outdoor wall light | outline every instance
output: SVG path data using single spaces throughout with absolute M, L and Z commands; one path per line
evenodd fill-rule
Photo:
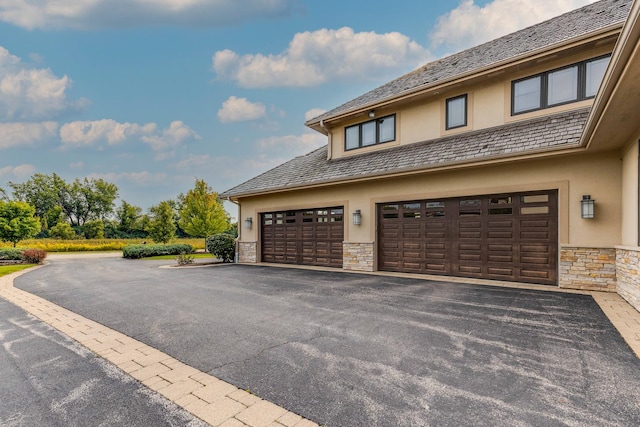
M 593 219 L 595 215 L 595 200 L 591 199 L 590 195 L 583 195 L 581 202 L 581 217 L 584 219 Z
M 362 210 L 358 209 L 353 213 L 353 224 L 356 225 L 361 225 L 361 211 Z
M 244 222 L 246 230 L 247 229 L 251 229 L 252 227 L 252 217 L 247 217 Z
M 370 110 L 368 114 L 369 118 L 375 118 L 375 112 L 374 110 Z

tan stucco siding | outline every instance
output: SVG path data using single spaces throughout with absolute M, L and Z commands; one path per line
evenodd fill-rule
M 638 192 L 638 166 L 638 144 L 636 139 L 630 143 L 623 149 L 622 160 L 622 182 L 621 207 L 622 211 L 621 230 L 621 244 L 625 246 L 640 246 L 638 239 L 638 211 L 639 207 Z
M 612 51 L 613 45 L 608 42 L 597 47 L 564 55 L 556 55 L 548 60 L 538 60 L 523 64 L 511 70 L 504 70 L 494 76 L 486 77 L 460 82 L 450 87 L 445 87 L 419 95 L 412 99 L 378 108 L 372 108 L 377 118 L 392 114 L 396 114 L 396 137 L 395 141 L 347 151 L 344 149 L 345 127 L 371 120 L 365 112 L 339 122 L 330 124 L 332 158 L 357 155 L 371 151 L 383 150 L 394 146 L 414 143 L 475 130 L 485 129 L 531 118 L 545 116 L 592 105 L 592 99 L 571 103 L 518 115 L 511 116 L 511 81 L 606 54 Z M 445 130 L 446 106 L 445 99 L 464 94 L 468 94 L 468 126 L 450 130 Z
M 622 163 L 618 151 L 593 155 L 585 154 L 525 161 L 502 165 L 486 166 L 446 172 L 422 174 L 392 178 L 382 178 L 365 182 L 335 185 L 240 199 L 243 215 L 253 217 L 255 226 L 250 230 L 243 230 L 241 241 L 258 241 L 260 212 L 339 206 L 345 206 L 345 242 L 372 242 L 376 240 L 376 203 L 528 191 L 554 189 L 559 190 L 559 240 L 561 245 L 609 247 L 620 244 L 622 211 L 621 200 Z M 593 221 L 580 218 L 580 199 L 588 193 L 596 202 L 596 217 Z M 354 226 L 351 222 L 351 215 L 356 208 L 362 210 L 362 225 Z

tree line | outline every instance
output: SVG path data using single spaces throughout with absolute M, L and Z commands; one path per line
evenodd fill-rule
M 32 237 L 69 239 L 82 238 L 92 239 L 111 238 L 149 238 L 156 242 L 165 243 L 177 237 L 205 237 L 222 232 L 237 233 L 237 225 L 230 222 L 230 217 L 217 193 L 203 180 L 196 179 L 194 187 L 185 194 L 179 194 L 176 199 L 163 201 L 143 212 L 142 208 L 122 200 L 120 206 L 116 206 L 119 187 L 102 179 L 77 178 L 71 183 L 54 174 L 35 174 L 23 183 L 8 182 L 9 190 L 0 188 L 0 240 L 12 242 L 15 246 L 18 241 Z

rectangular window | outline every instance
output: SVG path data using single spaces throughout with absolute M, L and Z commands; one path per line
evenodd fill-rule
M 584 61 L 562 68 L 548 71 L 537 75 L 518 80 L 512 82 L 512 115 L 543 109 L 567 103 L 584 100 L 595 96 L 600 85 L 611 55 L 607 56 Z
M 549 106 L 570 102 L 575 102 L 578 98 L 578 67 L 576 66 L 571 67 L 548 73 L 547 101 Z
M 607 67 L 609 63 L 610 57 L 605 57 L 586 62 L 586 90 L 585 97 L 591 97 L 595 96 L 598 90 L 603 78 Z
M 467 94 L 461 96 L 450 98 L 446 100 L 446 130 L 467 126 Z
M 391 141 L 395 140 L 395 115 L 388 116 L 351 126 L 345 128 L 345 150 L 350 150 Z
M 535 110 L 541 108 L 541 77 L 538 76 L 519 81 L 513 83 L 513 113 L 519 113 Z

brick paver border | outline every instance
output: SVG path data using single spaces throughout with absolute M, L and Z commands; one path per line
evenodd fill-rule
M 319 427 L 315 423 L 285 409 L 201 371 L 187 365 L 156 349 L 103 325 L 83 317 L 37 296 L 13 287 L 14 278 L 30 269 L 0 277 L 0 296 L 48 324 L 113 364 L 148 387 L 212 426 L 229 427 Z

